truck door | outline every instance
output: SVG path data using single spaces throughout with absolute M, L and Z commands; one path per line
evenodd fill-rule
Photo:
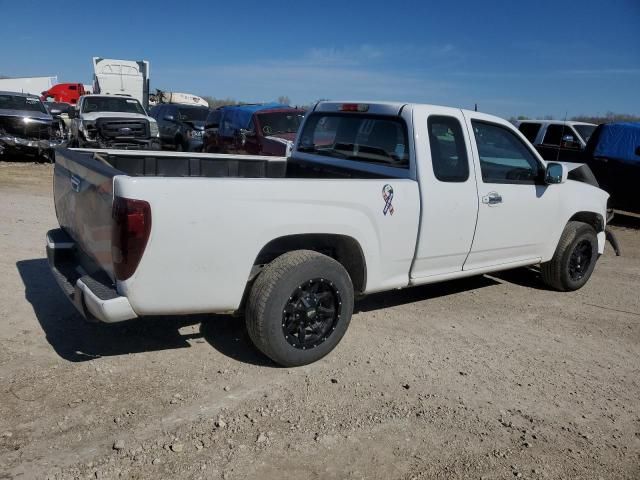
M 464 265 L 464 270 L 490 268 L 498 265 L 534 263 L 540 260 L 548 235 L 558 221 L 557 213 L 559 206 L 557 195 L 558 189 L 542 183 L 544 166 L 523 139 L 507 126 L 477 118 L 467 119 L 467 126 L 473 139 L 472 144 L 478 184 L 479 209 L 476 230 L 470 254 Z
M 415 107 L 414 112 L 414 140 L 417 162 L 417 168 L 420 181 L 421 216 L 418 245 L 411 275 L 411 279 L 424 279 L 430 276 L 448 274 L 461 271 L 472 244 L 478 210 L 478 195 L 470 145 L 462 112 L 449 109 L 427 108 Z

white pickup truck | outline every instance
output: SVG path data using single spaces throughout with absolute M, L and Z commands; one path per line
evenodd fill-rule
M 56 154 L 54 185 L 55 207 L 61 228 L 47 233 L 47 253 L 55 277 L 81 313 L 88 318 L 113 323 L 153 314 L 242 313 L 255 346 L 276 362 L 286 366 L 304 365 L 323 357 L 335 347 L 348 328 L 356 295 L 390 290 L 541 263 L 541 277 L 550 287 L 567 292 L 584 286 L 605 246 L 607 193 L 594 186 L 588 167 L 544 162 L 523 135 L 501 118 L 465 110 L 418 104 L 320 102 L 306 115 L 290 158 L 183 153 L 104 150 L 59 150 Z

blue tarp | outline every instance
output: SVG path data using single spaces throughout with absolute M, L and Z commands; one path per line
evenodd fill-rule
M 601 130 L 593 156 L 597 157 L 603 157 L 632 162 L 640 163 L 640 155 L 635 154 L 640 147 L 640 123 L 624 122 L 626 123 L 614 123 L 602 125 Z
M 222 135 L 228 135 L 232 133 L 226 130 L 234 130 L 238 128 L 246 129 L 248 127 L 254 113 L 264 110 L 283 108 L 289 108 L 285 105 L 276 103 L 268 103 L 266 104 L 229 106 L 223 107 L 222 118 Z

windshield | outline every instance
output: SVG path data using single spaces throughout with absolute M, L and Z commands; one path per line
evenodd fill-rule
M 574 124 L 573 126 L 580 136 L 584 139 L 585 143 L 588 142 L 588 141 L 595 130 L 597 126 L 591 125 L 576 125 Z
M 341 113 L 315 113 L 309 117 L 301 134 L 298 151 L 306 153 L 313 153 L 336 158 L 386 164 L 390 166 L 408 168 L 409 162 L 408 136 L 405 122 L 400 117 Z
M 82 108 L 82 113 L 99 112 L 109 112 L 132 113 L 147 115 L 137 99 L 113 96 L 115 97 L 89 97 L 85 98 Z
M 178 108 L 179 118 L 182 121 L 187 121 L 204 122 L 208 114 L 209 109 L 205 107 L 197 107 L 193 108 Z
M 32 111 L 46 114 L 47 112 L 41 101 L 35 97 L 12 95 L 2 94 L 4 95 L 0 95 L 0 109 L 23 110 L 28 111 Z
M 272 113 L 259 113 L 257 116 L 260 127 L 264 135 L 271 135 L 289 133 L 296 133 L 301 123 L 304 116 L 304 112 L 274 112 Z

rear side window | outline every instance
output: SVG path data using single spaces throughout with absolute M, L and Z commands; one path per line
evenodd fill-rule
M 304 127 L 298 149 L 300 152 L 311 153 L 341 159 L 346 159 L 381 164 L 401 168 L 409 168 L 409 153 L 407 129 L 405 121 L 398 117 L 360 114 L 336 113 L 315 113 L 310 115 Z
M 541 167 L 536 158 L 526 145 L 514 132 L 502 126 L 473 120 L 472 125 L 477 145 L 483 182 L 487 183 L 534 184 L 539 177 Z
M 428 120 L 429 140 L 431 151 L 432 164 L 435 177 L 439 180 L 445 182 L 463 182 L 467 180 L 469 176 L 469 167 L 462 129 L 458 120 L 452 117 L 442 116 L 431 116 Z
M 539 132 L 542 124 L 536 123 L 521 123 L 519 126 L 519 131 L 532 143 L 534 143 Z
M 73 91 L 77 90 L 77 86 L 76 85 L 72 85 L 68 87 L 70 89 L 68 90 L 73 90 Z

